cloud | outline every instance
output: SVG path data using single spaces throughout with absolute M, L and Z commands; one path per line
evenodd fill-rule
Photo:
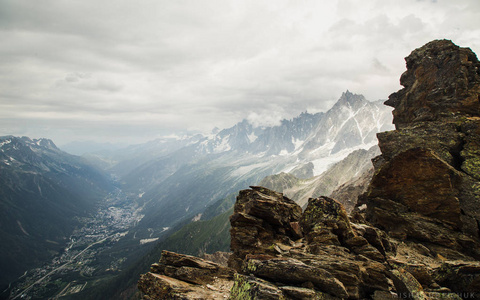
M 88 73 L 70 73 L 65 76 L 65 78 L 56 82 L 56 87 L 61 89 L 71 87 L 82 90 L 95 91 L 103 91 L 113 93 L 121 91 L 123 86 L 119 84 L 114 81 L 104 78 L 98 79 L 94 77 Z
M 404 58 L 414 49 L 435 38 L 449 38 L 461 46 L 470 46 L 474 51 L 480 49 L 480 32 L 478 28 L 480 5 L 477 0 L 441 1 L 391 0 L 357 1 L 351 0 L 323 1 L 248 1 L 228 0 L 198 1 L 189 0 L 169 1 L 146 0 L 139 2 L 123 0 L 104 2 L 63 0 L 53 1 L 2 0 L 0 12 L 0 37 L 5 43 L 0 44 L 0 116 L 2 123 L 0 134 L 38 134 L 60 140 L 88 138 L 133 140 L 189 130 L 209 131 L 216 126 L 223 128 L 247 118 L 253 122 L 273 124 L 282 118 L 291 118 L 303 111 L 319 111 L 328 109 L 346 89 L 363 94 L 370 100 L 384 99 L 399 88 L 399 77 L 405 68 Z

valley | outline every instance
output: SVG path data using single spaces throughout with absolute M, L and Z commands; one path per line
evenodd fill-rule
M 81 218 L 80 223 L 84 225 L 73 232 L 65 249 L 48 263 L 41 267 L 29 270 L 22 276 L 18 280 L 11 292 L 10 299 L 30 299 L 54 297 L 55 298 L 79 292 L 85 288 L 88 284 L 97 279 L 99 274 L 117 273 L 127 258 L 107 252 L 116 244 L 128 234 L 129 230 L 133 227 L 142 219 L 141 206 L 134 200 L 139 199 L 138 195 L 124 193 L 121 189 L 116 189 L 107 196 L 104 201 L 100 203 L 98 209 L 92 216 Z

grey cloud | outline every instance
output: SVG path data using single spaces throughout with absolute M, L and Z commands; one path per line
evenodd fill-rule
M 377 58 L 373 58 L 372 63 L 375 69 L 376 69 L 382 73 L 389 73 L 389 68 L 384 64 Z
M 98 79 L 94 77 L 88 73 L 71 73 L 66 75 L 64 80 L 57 81 L 56 86 L 58 88 L 62 88 L 66 86 L 75 87 L 73 88 L 94 91 L 118 92 L 122 90 L 123 86 L 118 83 L 104 79 Z
M 405 68 L 403 59 L 410 51 L 435 38 L 448 37 L 463 46 L 480 47 L 478 34 L 479 2 L 475 0 L 449 2 L 376 0 L 362 3 L 346 0 L 328 3 L 310 0 L 302 2 L 213 0 L 205 1 L 181 0 L 177 1 L 151 0 L 136 2 L 121 0 L 108 2 L 80 1 L 53 1 L 2 0 L 0 12 L 0 37 L 5 43 L 0 44 L 0 115 L 3 119 L 2 135 L 43 130 L 53 138 L 67 138 L 79 134 L 128 139 L 128 135 L 147 138 L 165 130 L 209 129 L 230 126 L 246 117 L 258 122 L 266 116 L 273 116 L 272 122 L 280 118 L 290 118 L 305 110 L 326 110 L 347 88 L 372 100 L 386 97 L 398 88 L 398 78 Z

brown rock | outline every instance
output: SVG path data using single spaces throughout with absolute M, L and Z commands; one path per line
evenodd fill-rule
M 464 143 L 463 148 L 460 153 L 463 160 L 461 167 L 463 171 L 477 180 L 480 180 L 480 118 L 478 117 L 471 117 L 466 120 L 462 125 L 461 131 L 465 133 Z
M 147 273 L 142 275 L 141 276 L 138 285 L 139 290 L 144 294 L 143 299 L 148 300 L 177 300 L 200 299 L 210 300 L 225 299 L 225 295 L 228 297 L 232 285 L 231 281 L 219 280 L 213 285 L 202 286 L 189 283 L 163 275 L 152 273 Z
M 337 298 L 332 296 L 331 295 L 320 292 L 314 289 L 305 288 L 301 287 L 289 286 L 281 286 L 280 288 L 284 293 L 288 299 L 309 300 L 338 300 L 341 298 Z
M 160 262 L 152 267 L 152 272 L 153 272 L 195 284 L 207 284 L 213 282 L 215 278 L 232 278 L 234 273 L 232 269 L 192 256 L 180 254 L 164 250 L 161 257 Z
M 447 261 L 441 265 L 441 267 L 435 270 L 433 276 L 436 282 L 442 286 L 449 288 L 451 291 L 460 295 L 464 298 L 476 298 L 480 297 L 480 262 L 456 261 Z
M 328 272 L 342 283 L 347 291 L 350 298 L 357 299 L 365 297 L 376 290 L 382 290 L 386 291 L 390 288 L 387 278 L 387 269 L 384 264 L 373 261 L 366 258 L 361 259 L 356 255 L 350 252 L 347 248 L 333 245 L 319 246 L 317 255 L 310 254 L 300 251 L 291 250 L 289 256 L 296 259 L 313 268 L 318 269 L 322 269 Z
M 308 204 L 302 217 L 300 223 L 303 229 L 307 241 L 312 249 L 321 244 L 328 244 L 337 245 L 344 244 L 346 240 L 353 238 L 355 235 L 351 227 L 346 210 L 340 203 L 329 197 L 310 198 Z
M 478 116 L 480 110 L 478 94 L 480 93 L 480 64 L 475 54 L 468 48 L 461 48 L 446 40 L 439 40 L 431 42 L 420 48 L 415 50 L 406 58 L 407 70 L 401 77 L 400 82 L 404 88 L 390 96 L 386 104 L 396 108 L 393 112 L 395 126 L 399 129 L 410 126 L 412 123 L 450 119 L 454 116 L 461 115 Z
M 258 278 L 237 274 L 234 279 L 234 282 L 229 299 L 234 300 L 234 299 L 271 300 L 286 300 L 288 299 L 285 295 L 280 288 L 269 282 Z
M 144 299 L 221 299 L 228 295 L 233 283 L 234 270 L 193 256 L 179 254 L 167 251 L 162 251 L 162 256 L 159 263 L 153 264 L 151 268 L 151 272 L 142 275 L 138 284 L 139 289 L 144 293 Z
M 234 208 L 234 214 L 230 217 L 231 227 L 231 249 L 233 253 L 229 261 L 229 266 L 239 271 L 241 270 L 242 260 L 248 254 L 261 253 L 274 255 L 276 253 L 275 244 L 293 245 L 295 240 L 301 238 L 301 232 L 298 224 L 302 211 L 301 207 L 291 200 L 285 197 L 281 194 L 262 187 L 251 187 L 251 189 L 240 191 L 237 201 Z
M 373 179 L 370 186 L 369 197 L 382 197 L 404 205 L 410 211 L 417 212 L 425 216 L 435 218 L 457 228 L 461 228 L 460 213 L 460 203 L 458 197 L 458 191 L 454 190 L 455 182 L 459 182 L 461 175 L 457 171 L 438 157 L 430 150 L 422 148 L 413 148 L 397 155 L 385 164 L 379 171 Z
M 281 282 L 289 284 L 301 284 L 307 282 L 311 282 L 321 291 L 343 299 L 348 296 L 348 294 L 343 284 L 330 273 L 324 269 L 310 266 L 296 259 L 290 258 L 275 258 L 265 259 L 261 256 L 248 256 L 245 261 L 244 272 L 246 273 L 250 273 L 258 277 L 276 282 Z
M 366 197 L 362 201 L 367 204 L 366 219 L 373 224 L 387 230 L 393 237 L 401 239 L 416 239 L 446 247 L 443 254 L 453 249 L 469 256 L 480 257 L 479 225 L 480 221 L 480 167 L 480 74 L 479 70 L 480 64 L 475 54 L 469 48 L 461 48 L 446 40 L 432 41 L 421 48 L 414 50 L 407 58 L 407 71 L 401 76 L 401 84 L 405 87 L 390 96 L 386 104 L 394 107 L 393 113 L 396 130 L 378 134 L 380 148 L 382 153 L 380 163 L 375 165 L 375 172 Z

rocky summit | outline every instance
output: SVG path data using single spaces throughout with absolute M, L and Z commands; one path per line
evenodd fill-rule
M 375 171 L 366 193 L 360 196 L 356 207 L 350 215 L 340 203 L 329 197 L 310 198 L 303 213 L 300 206 L 280 193 L 261 187 L 240 191 L 231 218 L 231 252 L 227 266 L 193 257 L 164 251 L 159 263 L 153 265 L 149 273 L 142 275 L 138 285 L 145 299 L 394 299 L 402 298 L 419 299 L 471 299 L 480 297 L 480 73 L 480 64 L 475 54 L 468 48 L 461 48 L 446 40 L 437 40 L 415 50 L 406 58 L 407 70 L 400 79 L 404 88 L 390 96 L 386 104 L 393 107 L 395 130 L 378 134 L 381 155 L 373 160 Z

